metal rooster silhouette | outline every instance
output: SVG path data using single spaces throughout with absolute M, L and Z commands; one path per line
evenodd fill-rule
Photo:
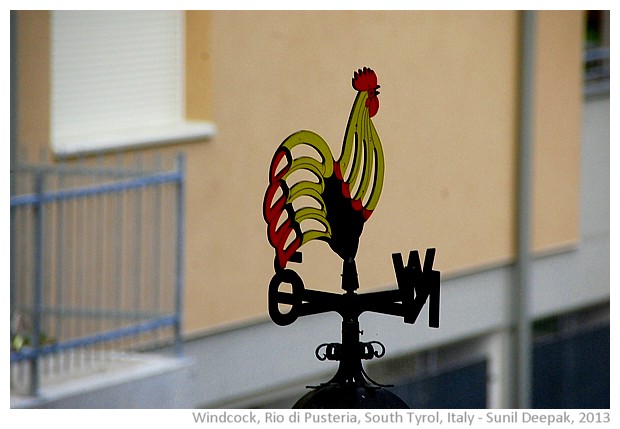
M 357 92 L 350 114 L 344 137 L 340 158 L 336 161 L 324 139 L 314 132 L 305 130 L 292 134 L 281 143 L 271 162 L 268 187 L 264 199 L 263 216 L 268 225 L 268 238 L 276 253 L 274 264 L 276 271 L 285 269 L 288 261 L 299 262 L 301 254 L 297 250 L 311 240 L 323 240 L 346 262 L 355 259 L 363 227 L 377 205 L 383 185 L 384 171 L 383 151 L 379 137 L 371 119 L 378 112 L 379 106 L 377 76 L 372 69 L 364 67 L 353 74 L 352 85 Z M 302 146 L 313 149 L 313 156 L 309 156 Z M 296 174 L 301 170 L 305 171 L 306 175 Z
M 437 328 L 439 323 L 440 273 L 432 268 L 436 249 L 428 248 L 422 265 L 418 251 L 411 251 L 405 265 L 401 253 L 391 254 L 396 276 L 397 289 L 360 294 L 355 293 L 359 286 L 355 260 L 364 223 L 369 219 L 379 200 L 384 181 L 384 159 L 382 145 L 371 118 L 377 114 L 379 107 L 377 76 L 373 70 L 365 67 L 353 73 L 352 86 L 357 92 L 346 128 L 340 157 L 336 161 L 324 139 L 312 131 L 299 131 L 286 138 L 274 153 L 269 170 L 269 182 L 263 202 L 263 215 L 267 225 L 268 241 L 275 248 L 274 273 L 269 285 L 269 314 L 275 323 L 282 326 L 291 324 L 300 316 L 336 311 L 342 316 L 342 343 L 321 344 L 315 351 L 317 359 L 340 361 L 338 373 L 328 382 L 316 387 L 296 403 L 295 408 L 349 407 L 386 408 L 407 406 L 402 401 L 371 380 L 364 371 L 361 361 L 383 356 L 386 348 L 378 341 L 360 342 L 359 315 L 367 311 L 403 317 L 405 323 L 414 324 L 425 303 L 429 300 L 429 326 Z M 286 265 L 290 262 L 301 263 L 300 247 L 313 240 L 323 240 L 343 260 L 342 283 L 343 294 L 307 289 L 299 275 Z M 291 288 L 280 288 L 287 283 Z
M 350 114 L 344 137 L 340 158 L 335 160 L 328 145 L 322 137 L 311 131 L 299 131 L 286 138 L 280 145 L 273 156 L 269 170 L 269 182 L 263 202 L 263 213 L 267 226 L 268 241 L 275 248 L 274 273 L 269 286 L 269 313 L 275 324 L 286 325 L 293 323 L 299 316 L 337 310 L 345 320 L 354 321 L 364 310 L 401 316 L 406 323 L 414 323 L 421 309 L 430 297 L 429 325 L 437 328 L 439 323 L 439 272 L 432 269 L 436 250 L 428 248 L 422 265 L 418 251 L 410 251 L 406 266 L 400 253 L 392 254 L 398 289 L 359 295 L 354 293 L 359 287 L 355 260 L 364 223 L 369 219 L 379 200 L 384 181 L 384 159 L 382 145 L 371 118 L 377 114 L 379 107 L 377 76 L 372 69 L 365 67 L 353 73 L 352 86 L 357 92 Z M 307 289 L 298 274 L 286 266 L 290 262 L 301 263 L 300 247 L 312 240 L 323 240 L 343 260 L 342 289 L 348 294 L 340 295 Z M 281 284 L 291 284 L 291 294 L 280 289 Z M 279 304 L 289 305 L 290 311 L 282 313 Z

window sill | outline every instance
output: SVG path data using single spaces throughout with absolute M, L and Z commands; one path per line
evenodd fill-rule
M 154 146 L 184 143 L 209 139 L 216 135 L 216 127 L 213 123 L 206 121 L 185 121 L 177 123 L 108 132 L 103 132 L 52 138 L 52 149 L 57 157 L 67 157 L 108 152 Z

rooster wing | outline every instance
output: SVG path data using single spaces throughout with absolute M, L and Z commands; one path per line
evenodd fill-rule
M 283 269 L 288 261 L 292 259 L 300 246 L 314 239 L 329 239 L 331 235 L 331 228 L 327 218 L 327 208 L 323 195 L 327 181 L 333 174 L 334 159 L 329 147 L 322 137 L 311 131 L 297 131 L 284 140 L 276 152 L 271 162 L 268 187 L 265 195 L 263 207 L 263 216 L 268 225 L 268 238 L 270 243 L 276 250 L 276 268 Z M 318 155 L 320 159 L 310 156 L 307 152 Z M 303 150 L 310 148 L 314 151 Z M 304 154 L 297 155 L 298 151 Z

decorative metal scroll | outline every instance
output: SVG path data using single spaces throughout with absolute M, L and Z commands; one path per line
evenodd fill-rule
M 263 210 L 269 243 L 275 248 L 274 268 L 275 272 L 269 286 L 269 315 L 275 323 L 282 326 L 292 324 L 298 317 L 330 311 L 338 312 L 343 318 L 343 344 L 323 344 L 315 351 L 319 360 L 340 360 L 343 374 L 342 362 L 347 361 L 357 369 L 343 371 L 349 375 L 334 378 L 331 382 L 360 379 L 361 365 L 355 364 L 360 360 L 383 356 L 385 349 L 379 342 L 360 343 L 357 319 L 362 312 L 368 311 L 403 317 L 406 323 L 414 323 L 425 303 L 429 300 L 429 327 L 439 327 L 439 293 L 440 273 L 432 269 L 436 250 L 428 248 L 422 265 L 418 251 L 411 251 L 405 266 L 401 253 L 392 255 L 398 289 L 356 295 L 359 285 L 355 260 L 363 227 L 372 214 L 379 200 L 384 180 L 384 160 L 382 144 L 371 119 L 377 114 L 379 107 L 377 76 L 373 70 L 365 67 L 354 73 L 352 85 L 357 92 L 345 131 L 340 157 L 336 160 L 325 140 L 315 132 L 304 130 L 293 133 L 282 142 L 273 156 L 269 171 L 269 184 L 264 197 Z M 300 276 L 287 265 L 302 262 L 301 246 L 313 240 L 323 240 L 343 260 L 342 287 L 346 294 L 338 294 L 306 289 Z M 279 304 L 288 304 L 289 311 L 281 312 Z M 288 283 L 290 292 L 286 292 L 280 287 Z

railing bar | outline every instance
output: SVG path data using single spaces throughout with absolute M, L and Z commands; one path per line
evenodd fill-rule
M 75 302 L 76 298 L 76 285 L 78 282 L 78 253 L 77 249 L 79 245 L 79 233 L 78 228 L 80 215 L 79 214 L 79 208 L 80 200 L 70 201 L 72 208 L 71 212 L 72 216 L 71 221 L 72 228 L 71 229 L 71 246 L 67 249 L 68 261 L 70 264 L 69 271 L 71 278 L 67 285 L 66 289 L 71 300 Z M 71 336 L 77 335 L 77 332 L 75 324 L 68 323 L 68 329 Z M 75 182 L 75 178 L 72 180 Z
M 33 260 L 27 244 L 32 242 L 32 224 L 31 219 L 32 217 L 31 208 L 20 208 L 18 207 L 13 209 L 16 211 L 16 220 L 17 224 L 16 231 L 20 231 L 20 235 L 25 240 L 17 240 L 15 245 L 16 249 L 16 262 L 18 265 L 15 269 L 11 269 L 11 272 L 19 273 L 17 280 L 20 284 L 31 284 L 29 277 L 33 270 L 27 270 L 27 265 L 32 264 Z M 16 303 L 23 303 L 27 302 L 27 297 L 29 288 L 20 287 L 16 287 L 15 294 Z M 15 322 L 18 324 L 17 329 L 21 324 L 21 314 L 17 312 Z M 15 234 L 12 238 L 17 237 Z
M 135 191 L 135 196 L 134 225 L 134 238 L 133 243 L 135 260 L 133 264 L 134 268 L 134 284 L 129 286 L 134 288 L 134 308 L 140 309 L 142 302 L 142 236 L 143 210 L 142 203 L 143 193 L 142 189 L 138 188 Z M 138 154 L 135 161 L 138 169 L 142 169 L 142 158 L 141 154 Z
M 89 197 L 103 194 L 121 192 L 126 190 L 137 189 L 144 187 L 177 182 L 179 179 L 177 171 L 159 173 L 143 177 L 118 182 L 102 184 L 95 187 L 82 187 L 71 189 L 44 193 L 43 195 L 29 194 L 17 196 L 11 198 L 11 206 L 15 206 L 36 204 L 40 201 L 42 203 L 48 203 L 57 200 L 63 199 L 67 200 L 69 199 Z
M 72 298 L 79 307 L 84 305 L 84 255 L 85 215 L 86 199 L 75 200 L 75 216 L 73 225 L 75 225 L 75 242 L 73 248 L 73 256 L 75 276 L 72 286 Z M 85 335 L 83 331 L 84 324 L 79 322 L 71 321 L 72 331 L 72 337 L 80 337 Z M 72 360 L 71 368 L 82 367 L 83 359 L 81 354 L 74 354 L 75 359 Z M 86 186 L 82 177 L 75 176 L 73 179 L 77 187 L 82 187 Z M 84 155 L 79 155 L 76 159 L 77 168 L 84 168 Z
M 143 323 L 83 337 L 40 347 L 37 354 L 30 348 L 25 348 L 18 352 L 11 351 L 10 359 L 11 363 L 31 359 L 36 355 L 39 356 L 92 345 L 116 340 L 148 332 L 157 329 L 173 325 L 178 321 L 176 315 L 171 315 L 147 321 Z
M 116 280 L 114 284 L 119 285 L 114 289 L 116 290 L 115 299 L 115 308 L 122 309 L 122 304 L 123 300 L 122 293 L 122 288 L 123 270 L 121 255 L 123 254 L 123 239 L 124 219 L 123 212 L 125 195 L 119 192 L 116 196 L 116 212 L 114 226 L 115 224 L 115 240 L 116 246 L 114 268 L 114 272 Z
M 52 263 L 53 259 L 56 255 L 51 254 L 54 248 L 55 232 L 53 227 L 53 223 L 55 216 L 55 204 L 45 206 L 45 212 L 42 217 L 44 242 L 42 243 L 43 249 L 42 267 L 43 277 L 41 293 L 41 305 L 38 309 L 41 321 L 40 343 L 51 338 L 55 322 L 53 318 L 48 315 L 44 315 L 40 310 L 45 302 L 50 302 L 53 298 L 54 284 L 52 276 Z M 49 360 L 41 359 L 41 380 L 48 376 L 50 371 Z M 54 188 L 54 177 L 50 176 L 44 176 L 43 190 Z
M 84 293 L 83 297 L 84 301 L 82 306 L 92 305 L 94 298 L 93 294 L 95 278 L 94 267 L 94 259 L 93 254 L 95 245 L 85 245 L 83 249 L 82 258 L 82 265 L 84 269 L 83 273 L 84 275 L 80 288 Z M 88 243 L 93 243 L 94 238 L 93 229 L 95 223 L 93 206 L 96 200 L 92 198 L 85 198 L 83 201 L 85 212 L 83 228 L 84 234 L 81 240 Z M 89 335 L 93 330 L 94 321 L 91 319 L 77 322 L 85 328 L 81 335 Z M 93 184 L 93 177 L 87 177 L 83 179 L 87 188 L 92 188 Z M 84 359 L 84 363 L 87 363 L 88 359 Z M 88 353 L 82 353 L 85 355 Z
M 10 213 L 10 287 L 10 325 L 11 335 L 17 334 L 15 325 L 17 322 L 17 316 L 15 312 L 17 306 L 16 295 L 16 257 L 18 240 L 16 238 L 17 224 L 16 226 L 17 218 L 17 209 L 11 208 Z
M 91 269 L 94 277 L 92 284 L 93 289 L 92 294 L 92 300 L 96 308 L 102 308 L 101 292 L 105 287 L 105 276 L 103 271 L 104 261 L 101 250 L 104 245 L 105 235 L 101 233 L 105 225 L 106 214 L 103 205 L 107 194 L 103 194 L 98 198 L 92 198 L 93 201 L 92 206 L 94 211 L 92 219 L 93 260 Z M 94 160 L 94 164 L 89 167 L 95 170 L 103 168 L 103 158 L 101 154 L 97 154 Z M 95 331 L 101 331 L 103 328 L 100 318 L 96 317 L 93 324 Z M 91 365 L 95 363 L 98 357 L 97 348 L 93 347 L 91 351 L 92 360 Z M 92 186 L 97 186 L 97 182 L 100 181 L 98 177 L 91 176 Z
M 140 177 L 146 175 L 158 174 L 162 170 L 136 170 L 125 168 L 119 168 L 115 169 L 106 167 L 79 167 L 69 166 L 65 164 L 58 165 L 36 164 L 22 164 L 18 163 L 12 171 L 17 172 L 33 173 L 60 174 L 86 176 L 123 177 Z
M 107 208 L 108 194 L 103 194 L 101 199 L 99 200 L 100 208 L 98 211 L 102 221 L 96 223 L 97 227 L 97 255 L 96 260 L 98 264 L 98 270 L 97 268 L 99 283 L 96 292 L 97 296 L 96 301 L 97 308 L 104 308 L 104 292 L 108 274 L 104 268 L 107 262 L 106 253 L 105 251 L 108 238 L 107 234 L 104 234 L 104 228 L 107 228 L 107 224 L 106 220 L 108 211 Z M 100 320 L 97 326 L 97 330 L 102 331 L 104 328 L 103 320 Z M 100 167 L 103 168 L 103 157 L 99 155 L 98 162 Z
M 152 248 L 153 250 L 153 269 L 152 280 L 154 287 L 153 299 L 152 300 L 153 310 L 161 310 L 161 304 L 160 300 L 161 294 L 161 268 L 162 264 L 161 255 L 161 245 L 162 223 L 161 216 L 162 206 L 161 202 L 162 198 L 162 187 L 156 187 L 154 191 L 153 216 L 154 214 L 153 230 L 151 236 L 153 237 L 154 241 Z M 162 160 L 160 155 L 156 158 L 155 167 L 161 169 L 162 167 Z
M 47 217 L 46 221 L 50 230 L 49 236 L 50 240 L 47 244 L 46 249 L 49 269 L 49 273 L 46 280 L 49 297 L 44 301 L 45 305 L 58 305 L 63 297 L 61 288 L 64 281 L 62 271 L 64 262 L 62 253 L 65 237 L 65 221 L 64 217 L 65 205 L 65 201 L 58 201 L 48 206 L 51 214 Z M 49 328 L 55 339 L 60 337 L 60 322 L 49 315 L 51 324 Z M 54 179 L 54 189 L 48 186 L 48 190 L 59 189 L 64 185 L 64 176 L 47 176 Z
M 56 308 L 42 307 L 40 311 L 41 314 L 56 315 L 62 317 L 80 317 L 103 318 L 133 319 L 150 318 L 156 316 L 166 314 L 158 311 L 134 311 L 112 310 L 102 310 L 94 308 L 82 308 L 78 307 L 72 308 Z M 16 307 L 17 310 L 25 312 L 32 312 L 34 308 L 27 306 L 23 307 Z
M 58 214 L 57 227 L 58 235 L 56 243 L 56 302 L 59 306 L 63 301 L 63 288 L 64 282 L 63 275 L 64 266 L 63 268 L 64 254 L 66 248 L 64 228 L 64 217 L 65 201 L 58 201 Z M 62 321 L 58 321 L 56 325 L 56 330 L 55 334 L 56 338 L 62 338 Z M 65 177 L 62 173 L 58 179 L 58 185 L 60 189 L 64 186 Z
M 87 200 L 83 199 L 76 202 L 78 206 L 78 214 L 81 213 L 76 220 L 76 229 L 77 233 L 75 250 L 76 272 L 76 280 L 73 285 L 78 305 L 83 307 L 84 303 L 83 299 L 84 293 L 84 257 L 85 253 L 84 244 L 84 240 L 79 240 L 78 237 L 85 237 L 86 229 L 86 224 Z M 83 325 L 79 323 L 76 326 L 76 332 L 77 336 L 81 336 L 83 331 Z M 80 158 L 80 163 L 83 163 L 83 158 Z
M 30 372 L 31 376 L 30 383 L 29 392 L 32 397 L 38 394 L 40 380 L 39 363 L 40 336 L 41 330 L 40 309 L 42 305 L 43 257 L 43 247 L 44 243 L 43 230 L 43 205 L 39 204 L 35 207 L 34 220 L 34 282 L 33 305 L 34 311 L 32 315 L 32 331 L 31 342 L 34 353 L 30 361 Z M 43 193 L 44 180 L 43 176 L 37 175 L 35 182 L 35 193 Z
M 185 190 L 184 186 L 185 168 L 185 158 L 182 153 L 177 156 L 177 167 L 179 180 L 176 185 L 177 192 L 175 209 L 176 219 L 176 235 L 175 246 L 176 244 L 175 279 L 174 285 L 175 291 L 175 314 L 176 318 L 174 326 L 174 335 L 176 354 L 182 355 L 182 327 L 184 266 L 184 262 L 185 206 Z
M 99 265 L 99 254 L 98 250 L 101 245 L 98 233 L 101 221 L 100 204 L 101 198 L 106 197 L 103 193 L 100 198 L 92 198 L 91 202 L 92 218 L 89 216 L 90 224 L 90 235 L 92 242 L 96 244 L 91 246 L 92 250 L 91 254 L 92 260 L 90 267 L 91 275 L 92 279 L 89 285 L 91 292 L 90 300 L 98 307 L 98 292 L 100 288 L 101 278 L 101 274 L 98 269 Z M 96 332 L 100 330 L 100 321 L 97 316 L 91 323 L 91 329 Z M 90 364 L 92 365 L 96 356 L 96 349 L 94 345 L 89 348 L 90 354 Z M 96 177 L 90 176 L 90 187 L 96 186 Z M 98 155 L 95 159 L 95 164 L 99 164 L 102 158 Z M 90 168 L 95 168 L 91 166 Z

